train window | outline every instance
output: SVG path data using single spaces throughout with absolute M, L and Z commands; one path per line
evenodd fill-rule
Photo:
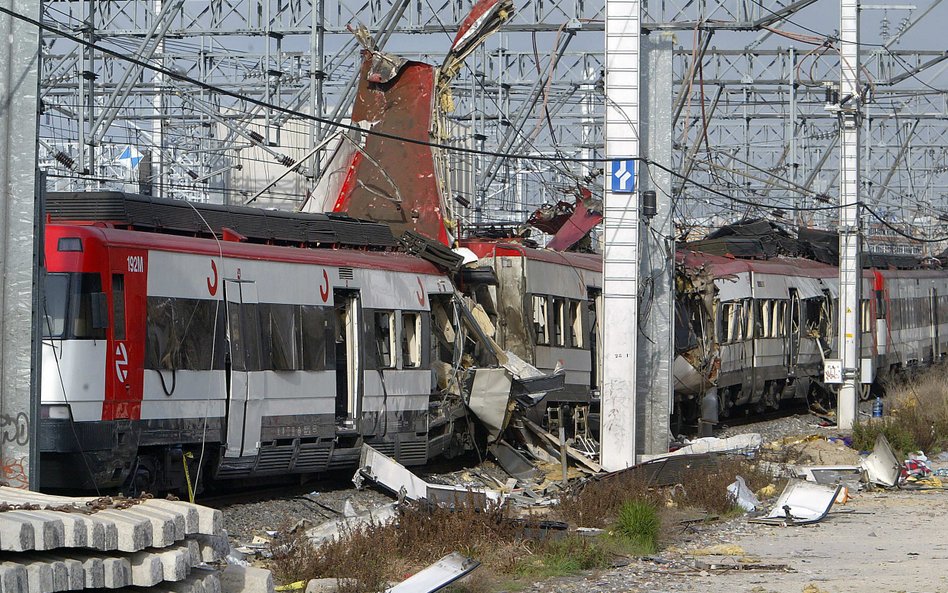
M 299 305 L 273 304 L 259 304 L 258 309 L 264 342 L 269 344 L 269 348 L 264 348 L 264 356 L 270 355 L 269 364 L 264 363 L 261 367 L 280 371 L 297 370 L 301 368 L 300 356 L 301 352 L 300 342 L 301 320 L 301 313 Z
M 162 297 L 149 297 L 147 301 L 147 321 L 145 366 L 149 369 L 158 370 L 182 369 L 189 370 L 206 370 L 223 368 L 224 348 L 224 336 L 223 309 L 218 301 Z M 234 368 L 240 370 L 245 370 L 240 329 L 233 327 L 231 337 L 235 350 L 242 353 L 234 356 Z M 238 313 L 237 307 L 231 307 L 231 314 L 236 317 Z
M 569 308 L 570 343 L 570 347 L 577 348 L 584 348 L 583 337 L 583 327 L 581 309 L 582 303 L 579 301 L 569 301 Z
M 392 312 L 375 312 L 375 334 L 378 358 L 378 368 L 394 368 L 394 335 L 393 326 L 394 316 Z
M 402 313 L 402 331 L 401 338 L 402 368 L 416 368 L 421 366 L 421 316 L 417 313 Z
M 724 303 L 722 311 L 722 319 L 725 331 L 725 336 L 724 343 L 730 343 L 739 340 L 741 319 L 740 318 L 740 303 Z
M 553 343 L 558 346 L 565 346 L 565 303 L 563 299 L 553 298 L 553 315 L 552 319 L 553 335 Z
M 301 339 L 299 343 L 301 350 L 300 360 L 303 370 L 323 370 L 335 367 L 335 339 L 336 327 L 330 323 L 334 318 L 334 314 L 331 310 L 311 305 L 304 305 L 300 307 L 301 313 Z M 333 343 L 333 347 L 326 346 Z
M 126 326 L 125 313 L 124 274 L 112 274 L 112 281 L 113 339 L 120 340 L 124 340 Z
M 98 305 L 102 289 L 101 276 L 97 273 L 84 273 L 75 275 L 78 282 L 73 283 L 73 295 L 72 328 L 71 337 L 79 339 L 105 339 L 105 323 L 96 323 L 101 312 Z
M 755 335 L 763 338 L 772 337 L 770 330 L 771 307 L 772 301 L 768 299 L 757 300 L 757 306 L 754 312 L 756 329 L 755 330 Z
M 781 300 L 777 302 L 773 312 L 774 316 L 773 324 L 774 328 L 774 337 L 784 337 L 786 334 L 786 315 L 789 304 L 786 300 Z
M 43 338 L 55 337 L 60 338 L 65 336 L 67 309 L 69 290 L 69 275 L 62 273 L 51 273 L 46 275 L 45 288 L 43 293 L 44 305 Z
M 547 298 L 544 296 L 534 295 L 532 299 L 533 309 L 533 317 L 534 329 L 536 336 L 536 341 L 538 345 L 544 345 L 549 344 L 549 337 L 547 324 L 548 316 Z

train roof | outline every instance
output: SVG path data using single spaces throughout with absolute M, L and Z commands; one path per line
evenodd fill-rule
M 714 276 L 722 276 L 746 272 L 754 272 L 762 274 L 792 275 L 814 277 L 826 277 L 838 275 L 838 269 L 834 266 L 812 260 L 801 258 L 780 257 L 764 260 L 741 259 L 710 254 L 698 251 L 688 250 L 680 250 L 676 253 L 678 262 L 683 264 L 687 267 L 697 268 L 704 267 L 708 268 Z
M 469 239 L 461 241 L 462 246 L 472 250 L 479 258 L 492 257 L 523 257 L 531 260 L 571 266 L 597 272 L 602 272 L 602 256 L 598 254 L 571 252 L 564 252 L 528 247 L 512 241 L 497 241 L 478 239 Z
M 271 210 L 250 207 L 204 204 L 110 191 L 95 192 L 51 192 L 46 195 L 46 213 L 51 221 L 96 223 L 146 232 L 210 237 L 227 229 L 246 238 L 247 242 L 283 245 L 332 246 L 354 247 L 385 250 L 395 248 L 397 243 L 389 227 L 383 224 L 358 220 L 343 214 L 318 214 Z
M 129 230 L 97 225 L 51 224 L 46 227 L 49 241 L 61 237 L 72 236 L 88 239 L 94 239 L 109 247 L 142 249 L 191 254 L 296 263 L 337 267 L 370 268 L 421 274 L 439 275 L 443 274 L 436 266 L 418 257 L 398 252 L 382 252 L 353 249 L 319 249 L 265 244 Z

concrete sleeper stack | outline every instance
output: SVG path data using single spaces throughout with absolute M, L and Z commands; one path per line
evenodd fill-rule
M 106 497 L 68 497 L 43 494 L 0 485 L 0 593 L 48 593 L 105 589 L 118 593 L 273 593 L 273 582 L 268 570 L 225 565 L 228 549 L 221 511 L 180 501 L 156 499 L 144 495 L 138 498 Z

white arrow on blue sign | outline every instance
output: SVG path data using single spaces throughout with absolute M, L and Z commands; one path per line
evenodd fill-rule
M 610 186 L 613 193 L 632 193 L 634 186 L 634 160 L 611 160 L 611 182 Z

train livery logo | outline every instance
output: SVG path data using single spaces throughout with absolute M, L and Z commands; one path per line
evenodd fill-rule
M 117 377 L 121 383 L 126 382 L 128 375 L 128 354 L 125 343 L 119 342 L 116 347 L 115 354 L 115 369 Z
M 215 261 L 211 260 L 210 264 L 213 275 L 213 284 L 210 276 L 206 278 L 207 285 L 208 291 L 211 296 L 215 296 L 218 288 L 219 279 L 217 267 Z
M 420 277 L 417 277 L 417 280 L 420 290 L 416 292 L 416 297 L 419 303 L 419 305 L 424 306 L 425 304 L 425 291 L 424 286 Z
M 319 288 L 319 293 L 321 298 L 324 303 L 328 302 L 330 285 L 328 273 L 324 268 L 323 273 L 323 284 Z

